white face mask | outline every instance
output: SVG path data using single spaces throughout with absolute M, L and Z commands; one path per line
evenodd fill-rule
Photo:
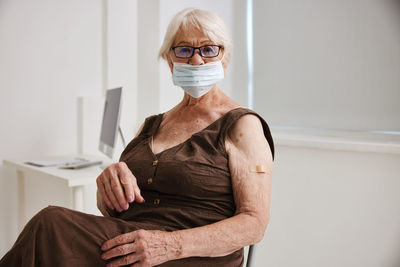
M 224 72 L 221 61 L 216 61 L 214 62 L 210 62 L 206 64 L 200 65 L 192 65 L 190 64 L 173 62 L 173 81 L 174 85 L 179 86 L 187 93 L 191 96 L 195 98 L 199 98 L 205 94 L 218 82 L 224 79 Z

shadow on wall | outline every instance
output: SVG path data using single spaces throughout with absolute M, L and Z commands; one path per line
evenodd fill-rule
M 393 259 L 393 262 L 389 263 L 388 266 L 391 267 L 399 267 L 400 265 L 400 254 L 397 253 L 397 259 Z M 397 240 L 398 240 L 398 245 L 394 247 L 400 247 L 400 234 L 399 232 L 399 236 Z M 397 6 L 398 8 L 399 6 L 399 12 L 400 10 L 400 0 Z M 395 2 L 395 0 L 392 0 L 392 2 Z
M 398 0 L 391 0 L 387 2 L 392 5 L 393 8 L 398 8 L 396 9 L 399 14 L 400 14 L 400 1 Z
M 390 9 L 394 12 L 396 16 L 400 23 L 400 0 L 388 0 L 387 3 L 389 5 Z M 399 264 L 398 266 L 400 266 Z

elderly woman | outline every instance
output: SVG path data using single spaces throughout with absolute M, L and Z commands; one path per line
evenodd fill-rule
M 196 9 L 186 9 L 177 14 L 170 23 L 159 56 L 167 61 L 171 70 L 174 84 L 184 89 L 184 96 L 181 102 L 168 112 L 147 118 L 136 136 L 123 151 L 119 162 L 110 166 L 97 178 L 98 194 L 98 206 L 104 217 L 90 215 L 58 207 L 48 207 L 36 215 L 26 226 L 14 246 L 0 262 L 1 266 L 110 266 L 155 266 L 241 266 L 243 262 L 243 247 L 261 241 L 269 221 L 271 173 L 274 150 L 273 143 L 268 126 L 262 118 L 254 112 L 242 107 L 223 93 L 216 84 L 223 79 L 230 57 L 230 43 L 225 26 L 219 17 L 207 11 Z

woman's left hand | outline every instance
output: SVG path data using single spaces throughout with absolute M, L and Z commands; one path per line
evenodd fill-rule
M 100 256 L 105 260 L 110 260 L 107 266 L 123 266 L 127 265 L 144 267 L 157 265 L 170 260 L 175 259 L 179 252 L 179 246 L 170 242 L 175 239 L 172 237 L 173 233 L 154 230 L 139 230 L 117 236 L 105 242 L 101 249 L 105 252 Z

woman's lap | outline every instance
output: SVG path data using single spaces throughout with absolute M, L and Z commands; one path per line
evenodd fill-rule
M 21 233 L 13 247 L 4 257 L 0 262 L 0 266 L 98 266 L 104 265 L 106 262 L 100 258 L 101 252 L 101 245 L 106 241 L 120 234 L 140 229 L 134 222 L 127 222 L 116 218 L 99 216 L 88 214 L 60 207 L 49 206 L 38 213 L 30 220 Z
M 21 233 L 13 247 L 0 261 L 0 267 L 5 266 L 73 266 L 104 266 L 107 262 L 101 259 L 101 247 L 104 242 L 118 235 L 140 229 L 154 229 L 160 227 L 149 223 L 142 223 L 127 221 L 116 218 L 91 215 L 61 207 L 49 206 L 38 213 L 30 220 Z M 187 258 L 164 263 L 160 266 L 166 267 L 189 266 L 193 267 L 224 266 L 233 266 L 224 258 L 229 257 L 235 262 L 240 261 L 240 267 L 243 263 L 242 250 L 230 255 L 223 257 L 209 258 Z M 237 257 L 237 261 L 232 259 Z

